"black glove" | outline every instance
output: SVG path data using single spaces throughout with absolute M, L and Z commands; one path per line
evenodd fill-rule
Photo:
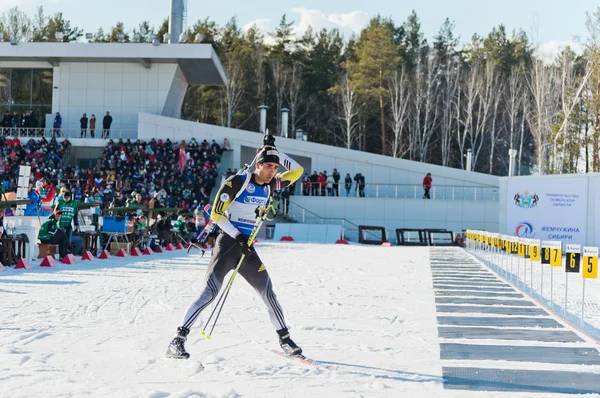
M 266 134 L 263 139 L 263 146 L 274 146 L 275 144 L 275 138 L 274 136 L 270 134 Z
M 239 245 L 241 250 L 241 253 L 247 256 L 251 254 L 254 250 L 253 246 L 248 246 L 248 243 L 249 239 L 248 235 L 242 234 L 240 234 L 235 238 Z

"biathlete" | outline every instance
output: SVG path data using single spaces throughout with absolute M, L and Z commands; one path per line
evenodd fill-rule
M 256 167 L 253 173 L 240 174 L 229 177 L 222 185 L 215 198 L 212 208 L 211 219 L 221 230 L 216 242 L 208 268 L 205 288 L 198 299 L 188 308 L 174 338 L 170 342 L 167 352 L 167 357 L 188 359 L 190 355 L 186 352 L 184 344 L 192 326 L 201 314 L 216 298 L 222 286 L 225 276 L 236 267 L 243 253 L 245 257 L 238 271 L 262 298 L 268 310 L 271 321 L 279 337 L 280 345 L 287 355 L 299 355 L 303 350 L 294 343 L 290 336 L 281 307 L 274 292 L 272 282 L 266 269 L 253 246 L 248 246 L 248 241 L 258 216 L 256 209 L 265 206 L 273 192 L 284 188 L 292 184 L 302 176 L 303 168 L 294 160 L 276 149 L 274 136 L 266 135 L 256 158 Z M 283 165 L 287 171 L 278 174 L 279 164 Z

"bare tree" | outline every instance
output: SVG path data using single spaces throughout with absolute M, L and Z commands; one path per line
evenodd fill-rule
M 437 57 L 432 54 L 422 55 L 420 54 L 417 59 L 417 63 L 414 77 L 415 81 L 413 117 L 414 119 L 413 144 L 419 160 L 423 162 L 427 160 L 429 145 L 431 141 L 437 125 L 439 116 L 438 97 L 438 81 L 437 77 L 438 67 Z
M 460 103 L 460 83 L 461 73 L 460 64 L 452 60 L 447 62 L 443 72 L 443 77 L 445 85 L 441 94 L 442 98 L 442 117 L 440 125 L 441 154 L 442 166 L 448 166 L 450 160 L 453 129 L 457 121 L 456 113 Z
M 388 82 L 389 106 L 391 116 L 389 123 L 393 133 L 391 145 L 392 153 L 392 157 L 401 157 L 403 153 L 403 133 L 408 115 L 408 106 L 410 99 L 410 90 L 407 83 L 407 76 L 404 65 L 400 71 L 396 70 L 390 77 Z
M 532 61 L 532 66 L 527 77 L 527 82 L 531 93 L 532 105 L 528 116 L 530 129 L 534 140 L 537 169 L 538 174 L 545 174 L 547 170 L 543 166 L 547 155 L 548 135 L 551 125 L 556 117 L 558 100 L 557 89 L 560 85 L 556 75 L 555 69 L 550 66 L 545 66 L 543 61 L 534 58 Z
M 479 70 L 476 77 L 480 81 L 479 85 L 481 88 L 478 101 L 475 128 L 470 130 L 470 142 L 473 153 L 472 163 L 473 171 L 475 169 L 479 155 L 485 139 L 485 135 L 488 130 L 488 123 L 491 113 L 493 102 L 495 86 L 497 81 L 496 64 L 494 60 L 487 60 L 485 67 Z
M 465 166 L 463 156 L 467 137 L 472 137 L 475 126 L 475 107 L 477 103 L 482 83 L 479 75 L 481 67 L 479 63 L 475 61 L 471 65 L 470 69 L 465 76 L 463 95 L 464 95 L 464 110 L 459 107 L 458 111 L 459 113 L 458 120 L 463 129 L 457 128 L 457 141 L 460 153 L 461 166 L 464 170 Z
M 497 123 L 500 103 L 504 95 L 505 86 L 501 79 L 501 75 L 499 73 L 495 73 L 490 78 L 489 76 L 487 85 L 491 87 L 492 96 L 491 94 L 491 125 L 488 133 L 490 145 L 489 160 L 489 174 L 493 173 L 493 167 L 495 155 L 495 150 L 500 134 L 504 127 L 497 128 Z
M 592 144 L 592 172 L 597 172 L 599 157 L 598 151 L 600 138 L 600 68 L 597 68 L 594 73 L 590 76 L 590 89 L 589 94 L 588 107 L 594 116 L 594 130 Z M 586 13 L 586 26 L 588 33 L 588 39 L 584 46 L 585 48 L 585 54 L 588 59 L 594 66 L 600 64 L 600 7 L 597 7 L 594 13 Z
M 18 6 L 16 6 L 8 10 L 3 16 L 1 22 L 4 27 L 6 33 L 12 41 L 13 38 L 18 42 L 23 42 L 28 40 L 28 36 L 32 34 L 32 22 L 26 13 L 20 10 Z
M 351 149 L 353 142 L 354 142 L 360 139 L 360 131 L 358 127 L 360 122 L 359 117 L 359 111 L 357 105 L 357 94 L 352 88 L 350 79 L 347 72 L 345 73 L 338 84 L 337 91 L 337 105 L 338 111 L 336 118 L 339 124 L 341 131 L 341 139 L 344 142 L 347 149 Z
M 297 125 L 306 115 L 308 111 L 308 107 L 305 107 L 302 112 L 301 108 L 306 99 L 303 95 L 302 90 L 302 81 L 301 76 L 302 72 L 302 68 L 298 65 L 294 63 L 291 70 L 287 74 L 286 81 L 289 81 L 285 90 L 285 98 L 290 109 L 290 119 L 291 131 L 292 135 L 296 131 Z
M 234 60 L 232 60 L 227 67 L 227 75 L 228 77 L 225 89 L 227 108 L 227 127 L 232 128 L 232 120 L 235 113 L 240 107 L 245 92 L 244 87 L 244 76 L 239 63 Z
M 524 93 L 523 80 L 523 66 L 521 65 L 511 67 L 510 75 L 508 79 L 507 88 L 504 92 L 506 96 L 506 107 L 505 107 L 508 120 L 508 125 L 509 141 L 508 139 L 509 149 L 514 149 L 516 143 L 515 140 L 516 131 L 518 127 L 519 119 L 519 115 L 521 111 Z
M 271 67 L 273 75 L 273 80 L 275 96 L 276 108 L 276 131 L 278 135 L 281 133 L 280 112 L 282 108 L 287 84 L 287 79 L 288 75 L 285 71 L 285 68 L 283 62 L 279 57 L 276 57 L 271 60 Z
M 596 69 L 592 63 L 588 62 L 585 75 L 578 78 L 574 65 L 575 63 L 575 54 L 567 48 L 563 53 L 560 59 L 561 79 L 561 92 L 560 96 L 561 108 L 563 115 L 563 121 L 554 138 L 553 149 L 553 156 L 554 170 L 562 174 L 564 167 L 566 141 L 568 140 L 569 118 L 573 110 L 579 103 L 582 92 L 586 86 L 590 76 Z M 563 143 L 560 156 L 561 160 L 559 166 L 558 141 L 562 135 Z

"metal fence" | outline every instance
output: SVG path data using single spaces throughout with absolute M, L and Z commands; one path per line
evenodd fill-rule
M 424 199 L 424 190 L 422 186 L 418 184 L 366 184 L 362 192 L 354 182 L 348 191 L 343 184 L 340 184 L 339 196 L 334 189 L 321 188 L 318 183 L 312 185 L 308 190 L 302 187 L 296 187 L 296 194 L 300 196 L 326 196 L 333 197 L 337 196 L 348 197 L 391 198 L 406 199 Z M 443 185 L 433 185 L 429 193 L 430 200 L 456 200 L 479 201 L 499 201 L 499 188 L 491 186 L 465 186 Z
M 550 311 L 594 338 L 600 340 L 600 296 L 596 293 L 600 287 L 600 281 L 597 277 L 597 270 L 592 274 L 585 274 L 598 266 L 598 248 L 594 247 L 581 249 L 580 245 L 567 245 L 559 241 L 543 241 L 513 237 L 482 231 L 467 231 L 467 237 L 466 250 L 477 258 L 498 274 L 537 301 Z M 585 249 L 594 249 L 594 254 L 586 258 Z M 573 253 L 569 253 L 569 246 L 577 246 Z M 479 238 L 483 237 L 490 237 L 489 243 Z M 586 280 L 589 293 L 586 297 Z
M 59 129 L 49 128 L 12 128 L 0 128 L 0 135 L 21 138 L 40 138 L 44 137 L 48 139 L 55 137 L 56 138 L 95 138 L 102 139 L 103 137 L 103 132 L 106 139 L 137 139 L 137 130 L 121 129 L 116 129 L 104 130 L 101 128 L 95 128 L 93 137 L 89 128 L 85 129 L 63 128 Z
M 359 234 L 358 225 L 343 218 L 338 218 L 322 217 L 299 205 L 289 200 L 288 209 L 286 216 L 299 223 L 312 224 L 323 224 L 340 225 L 342 229 L 342 234 L 341 238 L 354 242 L 359 242 Z M 367 239 L 376 240 L 382 238 L 372 231 L 365 231 Z M 388 232 L 388 237 L 390 240 L 394 240 L 392 235 L 391 237 Z

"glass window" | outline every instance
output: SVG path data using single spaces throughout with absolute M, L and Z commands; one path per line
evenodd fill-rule
M 30 105 L 31 101 L 31 83 L 32 69 L 19 69 L 13 68 L 11 71 L 11 94 L 12 102 L 16 105 Z
M 50 112 L 52 102 L 53 86 L 53 69 L 9 68 L 0 68 L 0 112 L 5 109 L 21 111 L 25 106 L 27 110 L 31 107 L 41 106 L 45 107 L 43 112 L 35 112 L 37 116 Z M 43 118 L 37 118 L 38 126 L 43 122 Z
M 52 103 L 53 75 L 52 69 L 33 69 L 32 82 L 32 96 L 31 103 L 34 105 L 47 105 Z

